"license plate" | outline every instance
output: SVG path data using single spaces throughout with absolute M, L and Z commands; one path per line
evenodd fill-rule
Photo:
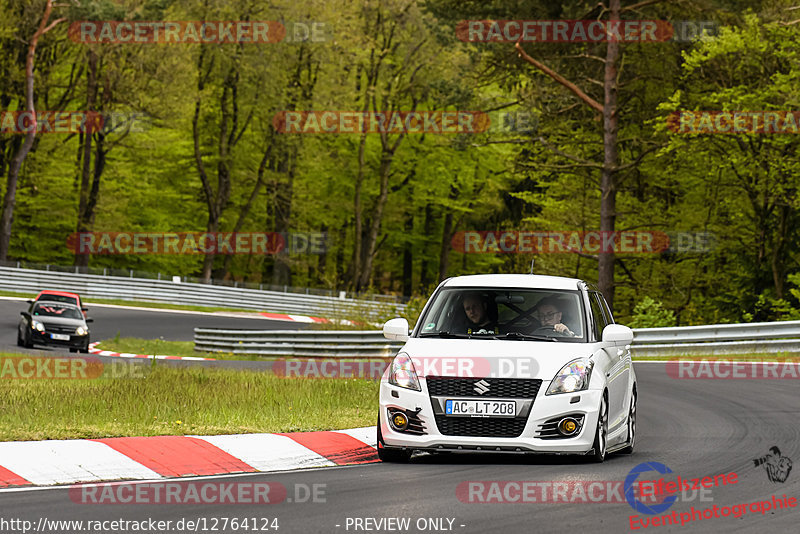
M 61 334 L 57 334 L 53 333 L 52 335 L 51 333 L 51 339 L 56 340 L 67 341 L 71 340 L 69 335 Z
M 447 399 L 445 405 L 445 411 L 446 415 L 457 416 L 482 417 L 516 417 L 516 403 L 512 401 L 471 400 L 455 400 Z

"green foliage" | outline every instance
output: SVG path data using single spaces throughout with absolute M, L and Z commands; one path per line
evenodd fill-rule
M 216 192 L 220 167 L 230 170 L 230 194 L 220 208 L 220 230 L 326 232 L 329 242 L 326 254 L 242 255 L 215 258 L 214 275 L 237 281 L 348 290 L 354 287 L 354 267 L 367 261 L 368 250 L 355 259 L 357 179 L 360 175 L 361 242 L 377 227 L 367 291 L 413 296 L 406 313 L 412 325 L 435 284 L 448 276 L 486 272 L 528 272 L 532 254 L 466 254 L 450 246 L 454 233 L 474 230 L 589 231 L 599 229 L 599 182 L 603 151 L 602 122 L 572 93 L 524 61 L 505 43 L 464 43 L 455 38 L 454 25 L 469 19 L 576 19 L 600 15 L 591 2 L 436 0 L 412 2 L 369 0 L 356 6 L 342 0 L 258 3 L 185 0 L 97 0 L 56 6 L 53 16 L 68 18 L 42 37 L 37 51 L 36 78 L 37 110 L 80 110 L 87 102 L 87 62 L 91 52 L 99 55 L 99 103 L 105 111 L 141 113 L 141 131 L 110 133 L 105 139 L 106 156 L 91 229 L 112 232 L 204 232 L 210 215 L 197 167 L 192 122 L 197 108 L 200 152 Z M 615 273 L 615 315 L 650 320 L 651 308 L 641 309 L 640 295 L 648 295 L 676 314 L 670 325 L 797 318 L 800 235 L 800 138 L 796 135 L 676 135 L 665 126 L 667 113 L 677 110 L 794 110 L 800 101 L 799 25 L 788 25 L 788 0 L 742 6 L 742 1 L 700 1 L 687 3 L 659 2 L 640 6 L 641 18 L 656 20 L 716 20 L 722 25 L 716 36 L 690 42 L 622 43 L 619 75 L 619 161 L 615 224 L 618 230 L 711 233 L 714 246 L 704 250 L 618 255 Z M 70 265 L 75 259 L 65 240 L 77 228 L 83 139 L 81 135 L 41 134 L 23 166 L 18 189 L 10 251 L 12 260 Z M 535 132 L 508 132 L 495 128 L 480 134 L 365 135 L 351 134 L 278 134 L 271 121 L 281 110 L 376 110 L 488 110 L 530 113 L 537 118 Z M 330 40 L 303 43 L 145 44 L 92 45 L 71 41 L 66 30 L 73 20 L 249 20 L 314 20 L 328 25 Z M 3 109 L 18 109 L 23 101 L 25 45 L 37 26 L 44 2 L 0 0 L 0 101 Z M 602 103 L 604 43 L 525 43 L 524 49 Z M 203 255 L 93 255 L 89 265 L 198 277 Z M 536 256 L 536 273 L 598 279 L 596 255 L 542 254 Z M 237 100 L 236 146 L 220 152 L 227 107 Z M 19 136 L 1 134 L 0 173 L 5 174 Z M 365 312 L 342 318 L 365 324 L 371 317 Z M 286 265 L 291 279 L 276 280 L 280 265 Z M 380 61 L 375 79 L 368 84 L 368 72 Z M 395 316 L 389 308 L 376 321 Z
M 633 317 L 626 325 L 632 328 L 651 328 L 676 326 L 676 319 L 675 314 L 672 310 L 664 309 L 662 303 L 654 300 L 650 297 L 646 297 L 634 307 L 633 313 Z

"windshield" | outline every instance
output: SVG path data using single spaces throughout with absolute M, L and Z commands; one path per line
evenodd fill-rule
M 81 312 L 77 307 L 53 302 L 49 302 L 45 303 L 37 303 L 34 308 L 33 313 L 34 316 L 57 317 L 72 319 L 82 319 L 83 317 Z
M 478 337 L 525 340 L 584 341 L 585 334 L 583 306 L 579 290 L 550 290 L 507 288 L 463 288 L 455 287 L 443 289 L 437 293 L 420 322 L 421 327 L 418 331 L 417 337 Z
M 48 294 L 43 294 L 38 300 L 42 301 L 57 302 L 63 302 L 71 304 L 77 305 L 77 298 L 64 295 Z

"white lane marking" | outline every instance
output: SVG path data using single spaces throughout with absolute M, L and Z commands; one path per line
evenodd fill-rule
M 279 471 L 295 469 L 305 467 L 328 467 L 336 464 L 308 448 L 287 437 L 274 434 L 239 434 L 237 435 L 202 436 L 192 436 L 206 441 L 260 471 Z
M 63 484 L 128 478 L 135 479 L 162 478 L 159 474 L 103 443 L 86 440 L 49 440 L 45 441 L 32 441 L 4 442 L 0 443 L 0 465 L 34 484 Z

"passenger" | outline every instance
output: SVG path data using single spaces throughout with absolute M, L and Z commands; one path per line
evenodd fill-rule
M 478 293 L 468 293 L 463 297 L 462 302 L 467 320 L 467 334 L 483 334 L 498 333 L 496 321 L 493 321 L 490 315 L 489 304 L 487 298 Z

